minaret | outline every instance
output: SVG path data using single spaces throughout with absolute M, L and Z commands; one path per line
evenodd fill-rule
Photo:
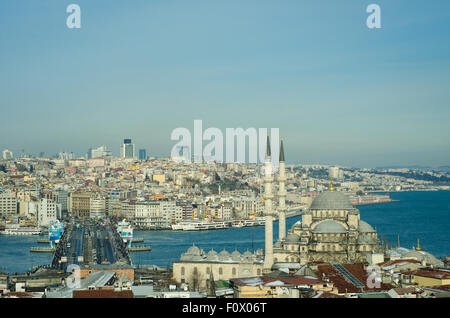
M 330 175 L 330 182 L 329 189 L 330 191 L 334 191 L 334 188 L 332 182 L 332 178 Z
M 279 208 L 278 206 L 279 214 L 279 240 L 281 241 L 285 240 L 286 236 L 286 211 L 285 200 L 286 196 L 285 183 L 286 179 L 285 174 L 285 161 L 284 154 L 283 139 L 281 139 L 280 151 L 279 160 L 279 174 L 278 178 L 279 184 L 279 189 L 278 193 L 279 201 Z
M 271 153 L 269 136 L 267 134 L 266 158 L 264 168 L 264 199 L 265 207 L 264 211 L 265 219 L 265 252 L 264 267 L 263 269 L 265 273 L 270 272 L 273 264 L 273 217 L 272 202 L 273 198 L 272 189 L 272 185 L 273 179 L 272 174 Z

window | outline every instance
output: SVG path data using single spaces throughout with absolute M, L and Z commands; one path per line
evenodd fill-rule
M 235 276 L 236 274 L 236 268 L 232 268 L 232 275 Z
M 219 267 L 219 275 L 222 275 L 223 273 L 223 268 L 221 267 Z

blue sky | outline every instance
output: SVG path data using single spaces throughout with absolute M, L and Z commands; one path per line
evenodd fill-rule
M 91 1 L 31 0 L 27 1 L 1 0 L 0 5 L 0 150 L 6 148 L 17 152 L 53 154 L 62 151 L 85 154 L 88 148 L 105 145 L 117 155 L 122 138 L 131 137 L 138 148 L 146 148 L 151 155 L 166 156 L 176 142 L 170 140 L 171 131 L 179 126 L 193 130 L 194 119 L 203 119 L 203 127 L 279 128 L 284 139 L 288 162 L 335 164 L 362 167 L 389 165 L 450 165 L 450 39 L 450 1 L 423 1 L 292 0 L 176 0 Z M 366 28 L 366 8 L 372 2 L 381 6 L 382 29 L 373 30 Z M 71 2 L 81 6 L 81 29 L 68 29 L 66 8 Z

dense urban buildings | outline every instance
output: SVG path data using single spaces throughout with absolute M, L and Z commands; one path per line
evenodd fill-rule
M 55 222 L 62 221 L 68 223 L 67 235 L 79 240 L 87 240 L 104 259 L 89 265 L 97 256 L 86 249 L 78 251 L 84 255 L 80 262 L 88 266 L 83 273 L 84 285 L 96 286 L 79 293 L 62 286 L 47 292 L 46 297 L 80 297 L 90 295 L 94 297 L 262 297 L 380 297 L 409 298 L 442 296 L 447 292 L 446 263 L 421 249 L 407 249 L 399 246 L 389 249 L 382 245 L 375 229 L 361 219 L 357 205 L 390 202 L 389 194 L 371 194 L 370 191 L 428 190 L 449 189 L 449 176 L 446 172 L 393 169 L 362 169 L 316 165 L 295 165 L 286 163 L 283 140 L 280 146 L 279 169 L 274 171 L 271 162 L 270 142 L 268 138 L 265 165 L 209 162 L 194 163 L 176 158 L 148 158 L 142 148 L 137 159 L 131 139 L 125 139 L 121 147 L 121 157 L 116 158 L 103 146 L 89 151 L 86 157 L 75 158 L 72 153 L 62 153 L 56 158 L 8 157 L 0 161 L 0 227 L 6 233 L 31 233 L 48 230 Z M 110 226 L 125 218 L 135 229 L 154 230 L 192 230 L 265 225 L 265 248 L 253 251 L 205 250 L 193 245 L 166 269 L 156 268 L 145 274 L 137 274 L 131 264 L 116 262 L 105 265 L 116 259 L 126 259 L 126 248 L 118 241 L 112 250 L 103 249 L 109 237 L 117 236 Z M 76 225 L 105 226 L 110 230 L 95 230 L 98 241 L 90 241 Z M 55 268 L 67 263 L 66 252 L 74 247 L 64 243 L 57 245 Z M 167 285 L 157 287 L 146 283 L 146 275 L 160 276 Z M 286 219 L 302 214 L 301 220 L 286 229 Z M 372 274 L 366 269 L 377 265 L 377 284 L 372 286 Z M 17 280 L 14 288 L 17 292 L 28 289 Z M 278 220 L 278 236 L 274 237 L 274 220 Z M 107 280 L 116 287 L 110 290 L 102 283 Z M 55 280 L 51 271 L 45 277 L 54 284 Z

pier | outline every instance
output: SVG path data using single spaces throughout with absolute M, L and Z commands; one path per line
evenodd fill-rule
M 128 247 L 127 250 L 129 252 L 140 252 L 151 251 L 151 247 L 149 246 L 138 246 L 134 247 Z
M 30 250 L 30 252 L 37 253 L 53 253 L 57 250 L 55 248 L 47 247 L 31 247 Z

